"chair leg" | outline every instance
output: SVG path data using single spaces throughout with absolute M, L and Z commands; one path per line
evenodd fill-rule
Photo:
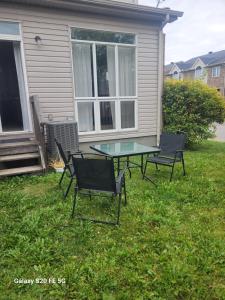
M 158 171 L 159 170 L 158 165 L 159 164 L 155 163 L 156 170 Z
M 129 167 L 129 157 L 127 157 L 127 167 L 129 172 L 129 176 L 131 179 L 131 174 L 132 176 L 131 171 Z
M 69 192 L 74 178 L 72 176 L 69 183 L 69 184 L 65 193 L 64 194 L 64 198 L 66 198 Z
M 127 204 L 127 198 L 126 187 L 125 176 L 124 178 L 124 185 L 123 189 L 124 187 L 124 192 L 125 202 L 124 203 L 126 207 Z
M 77 197 L 78 190 L 76 187 L 74 193 L 74 198 L 72 212 L 72 219 L 74 217 L 75 207 L 76 207 Z
M 119 201 L 118 205 L 117 218 L 116 225 L 119 225 L 120 215 L 121 203 L 121 199 L 122 195 L 120 192 L 119 197 Z
M 59 182 L 59 186 L 61 186 L 64 176 L 66 172 L 66 168 L 64 168 L 63 173 L 61 177 Z
M 185 165 L 183 155 L 182 156 L 182 160 L 183 172 L 183 176 L 187 175 L 186 174 Z
M 174 165 L 176 164 L 173 164 L 171 173 L 170 178 L 170 183 L 172 180 L 174 169 Z
M 143 176 L 143 180 L 145 178 L 146 174 L 147 164 L 148 162 L 147 159 L 144 167 Z

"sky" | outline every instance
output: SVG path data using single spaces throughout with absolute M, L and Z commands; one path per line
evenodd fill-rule
M 170 24 L 167 24 L 163 31 L 166 33 L 166 47 L 165 56 L 166 64 L 171 62 L 184 61 L 196 56 L 206 54 L 211 51 L 225 50 L 225 0 L 165 0 L 160 6 L 161 8 L 168 7 L 171 9 L 184 12 L 184 15 L 176 21 Z M 157 0 L 139 0 L 139 3 L 145 5 L 156 6 Z

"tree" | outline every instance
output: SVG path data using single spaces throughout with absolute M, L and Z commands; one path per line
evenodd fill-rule
M 187 144 L 190 145 L 197 143 L 205 139 L 212 137 L 214 133 L 213 125 L 215 122 L 219 123 L 223 123 L 225 118 L 225 98 L 214 88 L 209 87 L 201 81 L 193 81 L 187 80 L 181 81 L 168 79 L 165 83 L 163 99 L 163 108 L 164 130 L 170 132 L 184 131 L 187 136 Z

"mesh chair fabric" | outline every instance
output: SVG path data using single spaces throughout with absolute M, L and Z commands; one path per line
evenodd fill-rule
M 69 152 L 65 152 L 61 144 L 55 139 L 56 144 L 59 152 L 60 157 L 61 157 L 65 166 L 66 166 L 70 173 L 70 175 L 74 175 L 74 169 L 72 164 L 69 160 Z
M 161 148 L 160 156 L 164 155 L 174 157 L 174 156 L 178 150 L 184 150 L 185 144 L 185 135 L 183 134 L 177 134 L 167 133 L 163 133 L 160 138 L 160 150 Z M 177 153 L 177 158 L 179 158 L 181 157 L 181 153 Z
M 75 171 L 77 178 L 77 184 L 79 189 L 84 189 L 100 191 L 111 192 L 116 194 L 116 183 L 114 171 L 114 167 L 113 160 L 92 159 L 82 158 L 84 159 L 72 157 L 72 160 Z

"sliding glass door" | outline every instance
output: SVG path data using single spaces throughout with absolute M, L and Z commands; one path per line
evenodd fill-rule
M 30 129 L 30 125 L 27 98 L 25 87 L 25 80 L 21 52 L 21 47 L 19 23 L 3 22 L 0 21 L 0 133 L 16 132 L 21 131 L 26 131 Z

